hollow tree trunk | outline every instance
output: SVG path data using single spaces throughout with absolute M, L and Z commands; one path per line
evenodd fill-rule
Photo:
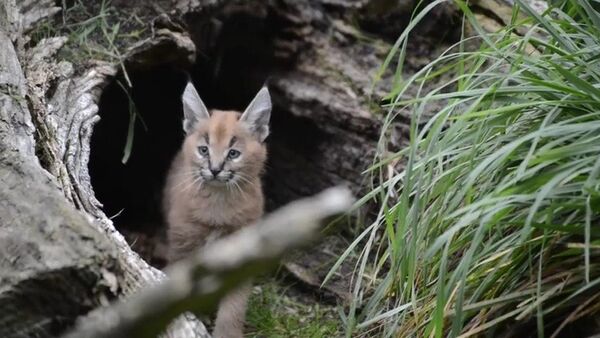
M 269 141 L 270 157 L 265 186 L 270 208 L 340 183 L 346 183 L 357 193 L 365 180 L 361 173 L 371 162 L 381 126 L 377 104 L 383 93 L 379 86 L 371 87 L 372 78 L 396 34 L 409 17 L 409 6 L 391 11 L 393 33 L 371 28 L 384 1 L 283 0 L 261 1 L 155 0 L 147 4 L 153 11 L 151 35 L 135 44 L 126 47 L 120 63 L 88 62 L 80 65 L 61 60 L 56 55 L 67 39 L 60 36 L 41 40 L 33 45 L 28 34 L 35 25 L 60 11 L 51 0 L 0 1 L 0 337 L 31 336 L 50 337 L 59 335 L 80 316 L 114 298 L 128 296 L 143 286 L 161 281 L 165 275 L 134 253 L 104 212 L 94 192 L 107 187 L 93 186 L 88 169 L 90 153 L 94 154 L 90 141 L 96 123 L 102 92 L 118 77 L 124 67 L 130 72 L 150 72 L 161 64 L 186 69 L 207 93 L 215 105 L 234 105 L 244 101 L 267 80 L 274 99 L 273 134 Z M 167 335 L 175 337 L 208 337 L 202 323 L 187 316 L 174 324 Z M 247 56 L 256 64 L 246 65 L 234 56 L 240 49 L 258 52 Z M 241 22 L 251 22 L 250 32 L 260 33 L 258 37 L 245 35 L 243 29 L 234 29 Z M 415 52 L 415 67 L 419 67 L 419 53 L 427 55 L 437 46 Z M 114 5 L 126 11 L 132 2 L 114 0 Z M 177 122 L 181 116 L 172 112 L 160 116 Z M 406 126 L 406 117 L 400 116 L 396 122 L 401 132 Z M 453 16 L 441 11 L 434 20 L 449 20 Z M 425 24 L 421 33 L 429 34 L 435 29 Z M 349 24 L 356 19 L 362 24 L 360 28 Z M 104 161 L 93 164 L 101 172 Z M 389 76 L 385 76 L 382 83 L 389 84 Z M 181 132 L 165 131 L 169 136 Z M 174 104 L 171 112 L 181 108 Z
M 0 337 L 38 336 L 49 337 L 60 335 L 78 317 L 118 296 L 131 294 L 142 286 L 160 281 L 164 274 L 149 265 L 131 250 L 123 238 L 99 209 L 89 184 L 87 165 L 89 154 L 89 139 L 96 116 L 99 91 L 107 76 L 115 73 L 115 66 L 99 65 L 88 69 L 81 75 L 75 75 L 71 63 L 56 61 L 55 54 L 66 38 L 48 39 L 31 48 L 25 47 L 26 31 L 39 20 L 60 10 L 53 7 L 53 1 L 24 1 L 17 6 L 12 0 L 3 0 L 0 4 L 0 301 Z M 167 334 L 175 337 L 201 337 L 208 336 L 202 324 L 194 319 L 181 319 Z

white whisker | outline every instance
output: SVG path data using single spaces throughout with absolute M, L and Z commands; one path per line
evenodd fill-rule
M 192 182 L 183 189 L 179 191 L 182 192 L 189 190 L 187 189 L 193 188 L 196 184 L 196 183 L 200 182 L 200 184 L 199 189 L 201 186 L 202 180 L 202 176 L 199 175 L 196 179 L 192 180 Z
M 238 178 L 244 182 L 252 187 L 255 187 L 255 182 L 252 181 L 243 175 L 238 173 L 237 176 Z

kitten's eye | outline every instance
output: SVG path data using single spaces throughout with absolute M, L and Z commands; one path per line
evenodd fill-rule
M 234 159 L 240 156 L 241 153 L 238 150 L 232 149 L 230 151 L 229 149 L 228 158 L 230 159 Z
M 200 146 L 199 148 L 198 146 L 198 150 L 201 155 L 206 155 L 208 154 L 208 150 L 209 150 L 207 146 Z

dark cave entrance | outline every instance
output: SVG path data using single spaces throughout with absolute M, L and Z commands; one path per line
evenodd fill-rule
M 160 226 L 162 222 L 161 205 L 161 190 L 169 164 L 183 139 L 181 128 L 181 111 L 180 94 L 186 83 L 185 74 L 168 66 L 162 66 L 148 71 L 128 73 L 133 85 L 128 95 L 125 90 L 125 80 L 121 74 L 105 89 L 100 99 L 99 112 L 101 119 L 95 127 L 92 137 L 89 167 L 92 184 L 97 198 L 102 203 L 105 214 L 114 221 L 117 228 L 125 235 L 132 246 L 146 259 L 155 255 L 152 241 L 148 242 L 148 238 L 161 237 Z M 129 159 L 123 163 L 131 115 L 132 103 L 139 117 L 135 119 L 132 144 Z M 156 265 L 165 264 L 158 257 L 158 261 L 149 260 Z M 141 232 L 144 236 L 136 237 Z
M 96 196 L 103 205 L 103 210 L 125 236 L 134 249 L 155 266 L 162 267 L 164 263 L 164 224 L 161 209 L 162 190 L 167 170 L 183 139 L 181 93 L 190 76 L 202 98 L 209 108 L 242 110 L 271 76 L 282 76 L 290 64 L 276 59 L 272 33 L 280 22 L 269 17 L 268 13 L 246 11 L 226 11 L 208 19 L 194 20 L 190 32 L 198 49 L 196 64 L 184 69 L 176 65 L 166 64 L 147 69 L 135 69 L 127 71 L 133 87 L 126 91 L 125 79 L 121 73 L 105 89 L 100 99 L 99 112 L 101 119 L 95 127 L 91 141 L 90 174 Z M 284 107 L 277 106 L 275 97 L 271 123 L 271 134 L 267 140 L 270 155 L 264 179 L 268 211 L 299 196 L 311 194 L 309 168 L 320 142 L 325 136 L 312 121 L 292 116 Z M 122 162 L 127 141 L 129 125 L 133 106 L 138 115 L 135 121 L 130 155 L 126 163 Z M 289 175 L 296 175 L 297 179 L 290 179 Z

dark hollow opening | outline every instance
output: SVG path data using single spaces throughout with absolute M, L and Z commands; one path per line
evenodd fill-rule
M 123 232 L 144 233 L 150 236 L 161 235 L 158 231 L 162 222 L 162 216 L 160 208 L 164 179 L 171 160 L 183 139 L 183 133 L 181 127 L 181 105 L 180 96 L 186 82 L 186 77 L 182 72 L 164 66 L 144 72 L 129 73 L 133 86 L 129 93 L 131 102 L 125 90 L 125 80 L 121 75 L 104 90 L 100 100 L 99 113 L 101 119 L 95 127 L 91 142 L 90 174 L 96 196 L 103 205 L 104 211 L 108 217 L 112 217 L 118 229 Z M 135 119 L 133 138 L 129 159 L 123 163 L 133 103 L 139 117 Z M 145 256 L 147 248 L 144 238 L 132 238 L 138 251 Z M 160 261 L 153 263 L 160 265 Z
M 183 70 L 169 65 L 148 69 L 128 72 L 133 87 L 126 91 L 125 79 L 121 73 L 104 91 L 99 104 L 100 121 L 95 127 L 91 142 L 90 174 L 96 195 L 106 215 L 112 218 L 117 228 L 124 234 L 134 249 L 155 266 L 164 266 L 164 224 L 161 209 L 162 190 L 167 170 L 183 139 L 181 94 L 189 75 L 208 108 L 243 110 L 262 86 L 273 76 L 283 76 L 290 65 L 275 59 L 271 33 L 279 23 L 267 13 L 242 11 L 225 11 L 206 19 L 197 20 L 189 29 L 198 49 L 197 63 L 190 69 Z M 268 211 L 301 196 L 309 195 L 316 192 L 310 178 L 318 176 L 314 164 L 319 158 L 319 148 L 328 137 L 309 119 L 294 117 L 283 107 L 275 105 L 272 113 L 271 134 L 267 140 L 269 158 L 264 179 Z M 132 106 L 137 113 L 130 156 L 126 163 L 122 161 L 126 145 Z

